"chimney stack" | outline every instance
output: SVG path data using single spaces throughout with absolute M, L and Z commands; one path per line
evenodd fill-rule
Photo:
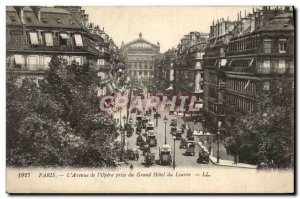
M 39 22 L 41 21 L 41 7 L 39 6 L 32 6 L 31 8 L 33 11 L 36 17 Z
M 22 24 L 26 24 L 24 16 L 24 7 L 22 6 L 15 6 L 15 8 L 17 12 L 17 13 L 19 16 L 21 20 Z

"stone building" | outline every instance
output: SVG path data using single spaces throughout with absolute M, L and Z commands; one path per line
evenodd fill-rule
M 118 50 L 112 40 L 99 26 L 88 22 L 88 16 L 80 6 L 60 6 L 56 7 L 22 6 L 6 6 L 6 58 L 7 72 L 17 74 L 21 79 L 25 77 L 39 79 L 43 78 L 44 71 L 49 67 L 48 65 L 53 55 L 63 58 L 69 64 L 74 61 L 81 65 L 88 62 L 94 69 L 99 72 L 99 76 L 104 80 L 110 79 L 117 74 L 120 65 L 117 54 Z M 113 86 L 108 83 L 108 87 L 113 93 Z
M 122 43 L 121 50 L 123 52 L 126 59 L 126 63 L 128 67 L 127 72 L 128 75 L 132 77 L 139 77 L 137 78 L 146 77 L 153 77 L 154 75 L 154 61 L 155 57 L 159 54 L 160 50 L 160 46 L 159 41 L 157 44 L 153 44 L 146 40 L 142 37 L 142 33 L 140 33 L 138 38 L 126 44 Z
M 238 19 L 232 22 L 228 20 L 220 19 L 210 27 L 209 45 L 205 52 L 204 63 L 204 106 L 208 119 L 209 126 L 216 130 L 225 117 L 238 112 L 242 114 L 259 110 L 259 93 L 270 91 L 270 81 L 273 77 L 285 74 L 289 75 L 293 78 L 294 70 L 294 17 L 293 8 L 287 7 L 283 8 L 279 7 L 266 7 L 253 9 L 252 13 L 245 13 L 243 18 L 241 11 L 238 15 Z
M 196 32 L 191 32 L 184 36 L 181 40 L 177 47 L 178 48 L 173 48 L 158 56 L 155 62 L 155 77 L 157 84 L 163 87 L 162 91 L 170 95 L 185 96 L 189 96 L 190 98 L 186 100 L 186 105 L 189 106 L 191 97 L 194 96 L 197 98 L 194 107 L 202 109 L 203 103 L 203 56 L 208 43 L 208 34 Z

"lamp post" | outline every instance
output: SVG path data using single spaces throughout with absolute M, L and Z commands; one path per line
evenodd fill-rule
M 219 163 L 220 157 L 220 131 L 221 121 L 218 121 L 217 134 L 217 163 Z
M 173 157 L 174 155 L 173 160 L 173 169 L 175 169 L 175 164 L 176 166 L 175 161 L 175 146 L 176 136 L 173 136 L 174 144 L 174 150 Z
M 118 107 L 120 116 L 119 122 L 120 120 L 120 130 L 121 128 L 121 114 L 122 108 L 120 107 Z
M 124 114 L 123 117 L 124 125 L 122 137 L 123 146 L 125 146 L 125 127 L 126 121 L 126 117 Z
M 167 144 L 166 135 L 166 124 L 168 120 L 166 116 L 164 117 L 165 129 L 165 144 Z

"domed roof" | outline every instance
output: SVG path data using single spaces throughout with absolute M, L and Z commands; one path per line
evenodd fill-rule
M 128 47 L 130 48 L 139 49 L 152 48 L 152 46 L 150 44 L 142 42 L 138 42 L 133 44 L 132 44 Z

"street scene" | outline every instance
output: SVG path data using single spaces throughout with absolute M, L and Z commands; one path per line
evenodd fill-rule
M 126 8 L 66 6 L 6 6 L 6 159 L 8 167 L 113 168 L 168 168 L 172 169 L 181 168 L 254 169 L 271 171 L 284 169 L 294 169 L 294 151 L 295 147 L 294 132 L 295 47 L 294 43 L 295 19 L 293 6 L 228 7 L 225 11 L 222 7 L 150 7 L 130 7 Z

